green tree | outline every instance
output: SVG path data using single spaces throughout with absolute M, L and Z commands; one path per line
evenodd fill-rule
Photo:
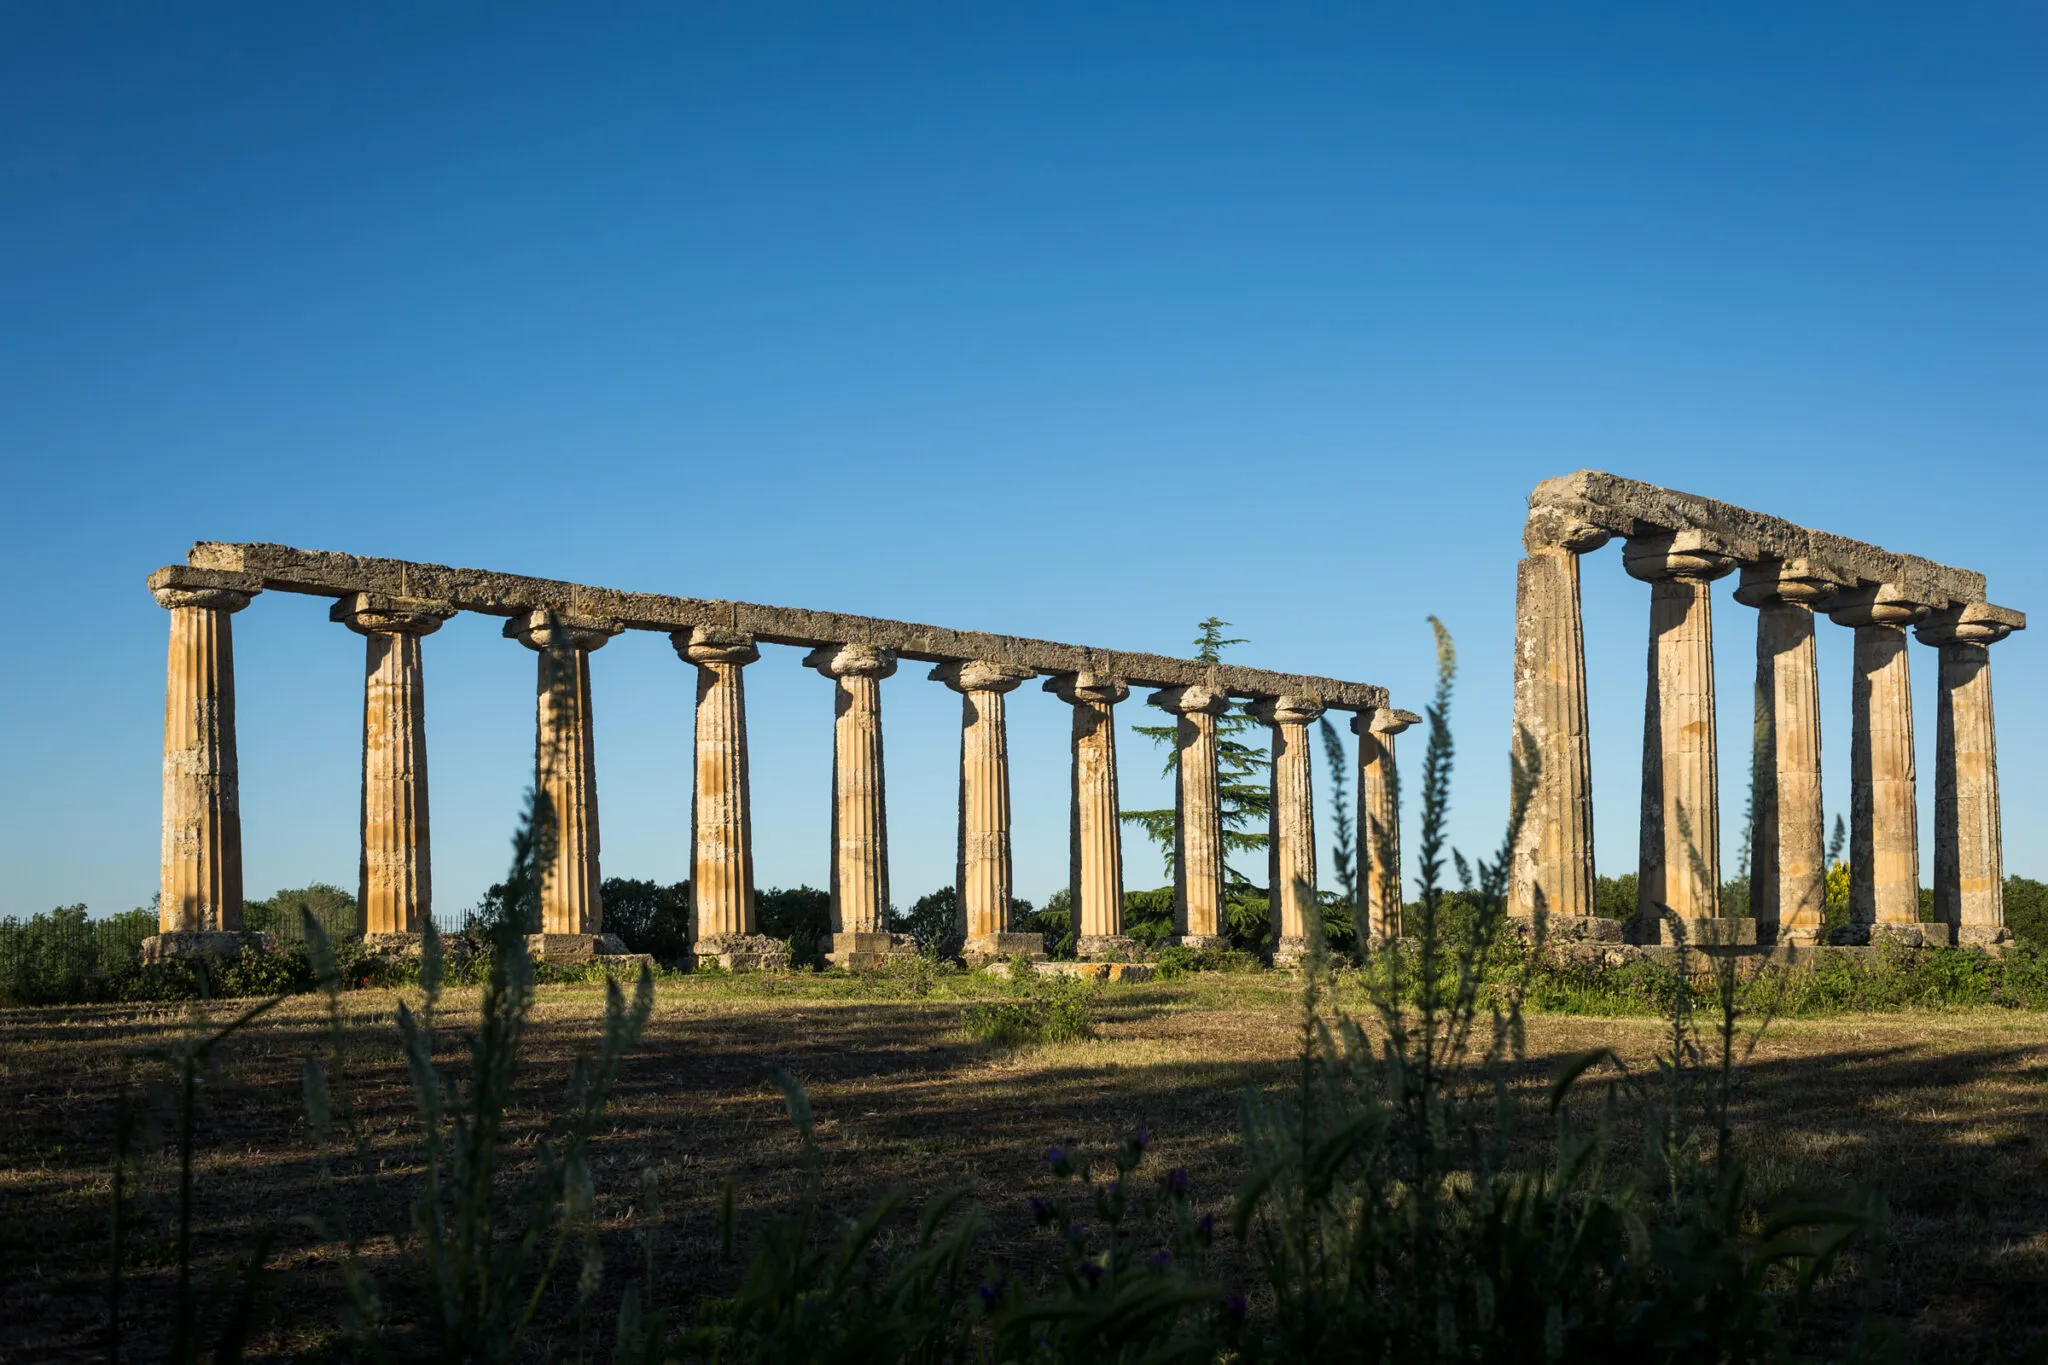
M 1238 887 L 1251 884 L 1226 862 L 1230 853 L 1261 851 L 1266 848 L 1270 793 L 1265 771 L 1270 768 L 1269 748 L 1248 743 L 1239 736 L 1261 727 L 1241 706 L 1235 706 L 1217 718 L 1219 789 L 1227 877 Z M 1157 810 L 1122 810 L 1122 821 L 1139 827 L 1160 849 L 1170 873 L 1174 866 L 1176 813 L 1172 808 Z M 1231 623 L 1212 616 L 1199 623 L 1195 659 L 1206 664 L 1220 663 L 1224 649 L 1249 641 L 1222 634 Z M 1133 727 L 1136 732 L 1167 748 L 1164 774 L 1175 777 L 1178 765 L 1177 722 L 1162 725 Z

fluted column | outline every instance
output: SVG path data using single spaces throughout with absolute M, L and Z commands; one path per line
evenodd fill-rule
M 1401 936 L 1401 909 L 1398 780 L 1395 764 L 1395 737 L 1420 719 L 1412 713 L 1387 707 L 1354 714 L 1350 727 L 1358 739 L 1358 774 L 1359 808 L 1357 857 L 1365 915 L 1359 927 L 1366 939 L 1385 941 Z
M 252 577 L 173 566 L 150 575 L 149 586 L 158 603 L 170 611 L 165 713 L 159 934 L 145 943 L 145 954 L 152 957 L 184 951 L 232 952 L 243 926 L 243 893 L 231 619 L 259 589 Z
M 1682 932 L 1696 942 L 1705 936 L 1698 922 L 1718 918 L 1720 885 L 1717 757 L 1710 584 L 1735 568 L 1735 561 L 1699 531 L 1683 531 L 1629 539 L 1624 555 L 1626 572 L 1652 585 L 1643 763 L 1638 913 L 1639 929 L 1647 938 Z
M 1042 935 L 1011 931 L 1010 915 L 1013 892 L 1010 789 L 1005 696 L 1033 674 L 1030 669 L 991 661 L 960 661 L 938 664 L 928 676 L 962 695 L 961 755 L 956 854 L 956 890 L 963 938 L 962 957 L 972 966 L 1020 955 L 1041 959 L 1045 953 Z
M 1907 625 L 1924 618 L 1929 608 L 1893 584 L 1847 589 L 1828 613 L 1835 623 L 1854 628 L 1852 695 L 1850 866 L 1851 938 L 1898 937 L 1914 943 L 1930 934 L 1919 925 L 1919 864 L 1916 777 Z
M 599 951 L 618 951 L 623 945 L 604 935 L 600 894 L 600 844 L 589 655 L 622 629 L 617 622 L 537 609 L 506 621 L 504 634 L 538 653 L 535 789 L 545 797 L 553 815 L 553 849 L 541 876 L 539 930 L 534 946 L 543 956 L 578 958 Z
M 1752 773 L 1750 904 L 1760 939 L 1783 944 L 1814 944 L 1822 935 L 1826 896 L 1825 829 L 1821 771 L 1821 738 L 1814 610 L 1843 586 L 1833 575 L 1806 560 L 1796 559 L 1745 566 L 1735 599 L 1758 609 Z
M 1934 885 L 1937 918 L 1948 927 L 1957 946 L 1988 946 L 2009 940 L 2004 917 L 2001 819 L 1989 647 L 2025 625 L 2023 615 L 1983 604 L 1969 604 L 1940 611 L 1916 628 L 1921 642 L 1938 647 L 1938 661 Z
M 1156 691 L 1148 703 L 1176 716 L 1176 805 L 1174 875 L 1175 939 L 1184 946 L 1199 948 L 1226 944 L 1223 904 L 1226 867 L 1221 808 L 1217 718 L 1229 710 L 1229 695 L 1201 685 L 1186 685 Z
M 714 960 L 726 968 L 786 964 L 787 947 L 757 933 L 749 768 L 743 668 L 760 658 L 753 635 L 724 627 L 699 626 L 670 633 L 670 639 L 679 657 L 697 668 L 691 825 L 691 963 Z
M 1106 959 L 1130 955 L 1136 944 L 1122 933 L 1123 888 L 1120 809 L 1117 774 L 1113 707 L 1128 696 L 1128 686 L 1119 678 L 1082 672 L 1051 677 L 1043 687 L 1073 707 L 1072 756 L 1072 792 L 1070 810 L 1070 895 L 1077 928 L 1077 954 L 1083 958 Z
M 334 603 L 329 618 L 366 637 L 366 650 L 357 927 L 367 939 L 418 935 L 431 915 L 431 851 L 422 638 L 438 629 L 457 610 L 450 603 L 359 593 Z
M 1587 694 L 1580 598 L 1580 555 L 1605 545 L 1611 533 L 1587 523 L 1547 514 L 1532 518 L 1523 536 L 1527 553 L 1518 568 L 1513 754 L 1519 766 L 1536 770 L 1511 864 L 1509 914 L 1529 920 L 1538 916 L 1583 919 L 1595 915 L 1595 876 Z
M 1308 726 L 1324 713 L 1322 702 L 1310 697 L 1284 696 L 1258 699 L 1249 708 L 1251 714 L 1272 728 L 1268 857 L 1270 915 L 1275 939 L 1273 958 L 1275 966 L 1296 966 L 1306 952 L 1311 925 L 1320 922 L 1320 908 L 1316 896 L 1317 868 L 1311 762 Z
M 897 946 L 889 930 L 889 886 L 885 787 L 879 683 L 897 669 L 896 651 L 865 644 L 825 645 L 811 651 L 803 662 L 835 682 L 834 771 L 831 878 L 832 963 L 849 968 L 875 966 Z

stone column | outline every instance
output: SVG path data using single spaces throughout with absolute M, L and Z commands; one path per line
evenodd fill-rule
M 1611 533 L 1588 523 L 1546 513 L 1532 516 L 1523 536 L 1527 554 L 1518 567 L 1513 753 L 1516 763 L 1536 770 L 1511 864 L 1509 914 L 1530 921 L 1590 920 L 1595 914 L 1595 876 L 1587 695 L 1581 613 L 1579 556 L 1605 545 Z M 1618 924 L 1608 936 L 1619 937 Z
M 170 612 L 163 761 L 161 873 L 158 934 L 144 941 L 146 959 L 187 952 L 228 954 L 241 948 L 243 920 L 242 857 L 238 794 L 231 615 L 245 608 L 261 586 L 253 576 L 172 566 L 153 573 L 147 582 L 158 603 Z
M 1821 940 L 1825 907 L 1825 821 L 1822 795 L 1820 722 L 1814 610 L 1844 585 L 1833 574 L 1801 558 L 1744 566 L 1735 599 L 1758 609 L 1752 769 L 1750 907 L 1761 942 L 1808 946 Z
M 1627 573 L 1652 585 L 1643 767 L 1637 930 L 1650 943 L 1677 937 L 1696 944 L 1754 942 L 1754 920 L 1718 924 L 1720 883 L 1717 758 L 1710 583 L 1733 570 L 1736 561 L 1701 531 L 1687 530 L 1630 538 L 1623 556 Z
M 1043 688 L 1073 706 L 1072 789 L 1070 812 L 1070 896 L 1077 927 L 1077 955 L 1083 959 L 1115 960 L 1133 955 L 1136 942 L 1122 933 L 1123 886 L 1120 809 L 1117 776 L 1113 706 L 1129 695 L 1123 680 L 1086 671 L 1050 677 Z
M 786 966 L 787 945 L 757 933 L 749 776 L 743 668 L 760 657 L 752 635 L 719 626 L 698 626 L 669 634 L 677 655 L 697 668 L 691 825 L 691 966 L 713 961 L 725 969 Z
M 897 669 L 896 651 L 867 644 L 823 645 L 807 654 L 803 663 L 835 681 L 834 776 L 831 876 L 831 963 L 849 969 L 872 969 L 893 954 L 914 954 L 914 940 L 890 933 L 890 917 L 884 768 L 879 683 Z
M 1929 608 L 1893 584 L 1845 589 L 1828 613 L 1835 623 L 1854 628 L 1852 703 L 1850 865 L 1850 923 L 1843 938 L 1860 943 L 1890 937 L 1913 945 L 1947 936 L 1919 923 L 1919 864 L 1916 781 L 1907 625 L 1924 618 Z
M 1175 942 L 1190 948 L 1227 947 L 1223 916 L 1226 860 L 1221 813 L 1217 718 L 1229 710 L 1229 695 L 1204 686 L 1190 685 L 1157 690 L 1148 703 L 1176 716 L 1176 808 L 1174 872 Z
M 962 695 L 961 765 L 959 790 L 956 883 L 964 941 L 961 956 L 972 967 L 1016 957 L 1045 958 L 1043 935 L 1010 931 L 1013 878 L 1010 786 L 1004 697 L 1032 675 L 1031 669 L 984 660 L 941 663 L 927 675 Z
M 1921 642 L 1939 647 L 1934 871 L 1936 915 L 1959 946 L 1988 947 L 2011 939 L 2004 920 L 2001 818 L 1988 646 L 2025 627 L 2023 615 L 1980 603 L 1947 607 L 1917 627 Z
M 1395 737 L 1420 719 L 1412 713 L 1387 707 L 1354 714 L 1350 727 L 1359 740 L 1357 781 L 1359 803 L 1357 859 L 1365 915 L 1360 924 L 1361 935 L 1371 941 L 1385 942 L 1401 936 L 1401 906 L 1398 781 L 1395 765 Z
M 1270 913 L 1275 939 L 1272 958 L 1275 967 L 1298 967 L 1307 951 L 1310 926 L 1320 922 L 1320 907 L 1316 897 L 1317 867 L 1310 746 L 1307 727 L 1324 713 L 1322 702 L 1310 697 L 1284 696 L 1258 699 L 1249 708 L 1251 714 L 1272 728 L 1272 747 L 1268 855 Z
M 358 909 L 358 929 L 368 943 L 401 948 L 415 943 L 431 913 L 430 819 L 421 641 L 456 613 L 451 603 L 359 593 L 335 602 L 329 618 L 366 638 Z
M 528 940 L 535 955 L 549 960 L 582 961 L 594 955 L 624 953 L 624 944 L 602 930 L 600 847 L 589 656 L 623 628 L 615 621 L 535 609 L 506 621 L 504 634 L 538 653 L 535 787 L 553 812 L 553 856 L 546 861 L 541 878 L 539 931 Z

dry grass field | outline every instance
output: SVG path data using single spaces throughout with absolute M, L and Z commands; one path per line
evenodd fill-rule
M 1285 1085 L 1296 1046 L 1299 996 L 1286 978 L 1257 974 L 1105 988 L 1095 1040 L 999 1052 L 969 1041 L 958 1027 L 963 996 L 1001 989 L 946 977 L 920 996 L 896 985 L 788 977 L 666 980 L 595 1153 L 600 1213 L 616 1237 L 607 1258 L 619 1278 L 637 1255 L 627 1238 L 643 1166 L 659 1175 L 663 1295 L 675 1304 L 734 1283 L 735 1269 L 719 1259 L 714 1209 L 725 1180 L 734 1179 L 745 1221 L 795 1197 L 799 1152 L 770 1068 L 784 1066 L 804 1080 L 816 1109 L 828 1195 L 850 1211 L 891 1185 L 921 1197 L 965 1183 L 984 1204 L 997 1250 L 1030 1259 L 1039 1238 L 1023 1202 L 1052 1185 L 1042 1154 L 1051 1140 L 1108 1146 L 1141 1123 L 1155 1136 L 1161 1166 L 1186 1166 L 1203 1200 L 1224 1208 L 1236 1175 L 1235 1112 L 1245 1087 Z M 1892 1211 L 1884 1246 L 1856 1264 L 1872 1304 L 1898 1324 L 1906 1352 L 1954 1359 L 2012 1357 L 2048 1329 L 2048 1017 L 2005 1011 L 1854 1016 L 1774 1023 L 1744 1066 L 1739 1121 L 1757 1180 L 1765 1187 L 1878 1185 Z M 103 1359 L 109 1146 L 119 1088 L 161 1076 L 156 1053 L 191 1022 L 183 1006 L 95 1006 L 0 1012 L 0 1360 Z M 209 1278 L 259 1224 L 319 1210 L 324 1194 L 301 1109 L 300 1063 L 326 1037 L 320 997 L 295 998 L 230 1046 L 208 1081 L 199 1113 L 199 1242 Z M 392 1279 L 415 1167 L 415 1125 L 393 1023 L 399 992 L 346 994 L 345 1080 L 381 1175 L 350 1196 L 351 1216 Z M 260 1346 L 269 1357 L 305 1354 L 330 1337 L 335 1314 L 333 1247 L 293 1224 L 281 1234 Z M 138 1360 L 165 1319 L 174 1201 L 166 1150 L 148 1162 L 126 1300 Z M 542 987 L 530 1049 L 528 1125 L 539 1126 L 603 1009 L 597 987 Z M 1527 1028 L 1530 1084 L 1540 1084 L 1559 1057 L 1602 1044 L 1645 1066 L 1669 1040 L 1657 1020 L 1532 1017 Z M 447 999 L 444 1062 L 455 1066 L 471 991 Z

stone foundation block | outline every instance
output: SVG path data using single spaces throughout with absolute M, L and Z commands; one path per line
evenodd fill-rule
M 1850 946 L 1875 946 L 1891 944 L 1907 947 L 1948 946 L 1949 927 L 1945 925 L 1933 924 L 1880 923 L 1872 924 L 1851 923 L 1835 930 L 1831 938 L 1832 944 Z
M 1753 946 L 1757 944 L 1757 924 L 1752 917 L 1704 917 L 1665 915 L 1654 917 L 1639 917 L 1634 922 L 1637 941 L 1643 944 L 1689 945 L 1695 947 L 1720 947 Z
M 1155 969 L 1151 964 L 1114 961 L 1049 960 L 1035 963 L 1034 968 L 1040 975 L 1063 976 L 1089 981 L 1135 983 L 1151 980 L 1155 973 Z
M 613 934 L 574 934 L 540 933 L 527 935 L 528 952 L 535 960 L 561 964 L 589 962 L 597 958 L 630 957 L 652 961 L 649 955 L 630 954 L 621 940 Z
M 868 931 L 833 934 L 826 959 L 829 964 L 848 970 L 876 970 L 892 959 L 899 960 L 917 956 L 917 944 L 914 936 Z
M 1506 920 L 1507 927 L 1531 942 L 1539 937 L 1547 943 L 1623 943 L 1626 939 L 1624 921 L 1599 917 L 1554 915 L 1526 916 L 1510 915 Z
M 1231 945 L 1228 936 L 1219 934 L 1183 934 L 1170 937 L 1166 942 L 1171 945 L 1185 948 L 1193 951 L 1228 950 Z
M 788 967 L 789 949 L 786 942 L 772 937 L 757 935 L 738 935 L 710 936 L 696 942 L 687 964 L 693 969 L 714 964 L 727 971 L 746 970 L 779 970 Z
M 1077 956 L 1084 960 L 1100 962 L 1118 961 L 1123 962 L 1132 961 L 1141 955 L 1137 941 L 1127 936 L 1117 935 L 1082 935 L 1077 940 L 1076 948 Z
M 1271 964 L 1275 969 L 1290 970 L 1299 968 L 1308 954 L 1309 942 L 1306 937 L 1288 936 L 1278 939 L 1271 955 Z
M 992 934 L 974 936 L 967 939 L 962 950 L 963 961 L 971 968 L 996 963 L 1006 962 L 1015 957 L 1022 956 L 1035 962 L 1044 960 L 1047 955 L 1043 935 L 1035 933 L 999 932 Z
M 2013 936 L 2007 927 L 2000 925 L 1960 925 L 1955 930 L 1955 945 L 1959 947 L 1973 947 L 1994 949 L 2013 942 Z
M 212 931 L 173 931 L 146 937 L 140 944 L 141 961 L 154 962 L 180 956 L 228 957 L 248 948 L 264 951 L 274 950 L 280 945 L 276 934 L 262 932 Z
M 383 933 L 366 933 L 361 941 L 367 950 L 401 958 L 411 958 L 420 956 L 422 936 L 418 933 L 398 932 Z

